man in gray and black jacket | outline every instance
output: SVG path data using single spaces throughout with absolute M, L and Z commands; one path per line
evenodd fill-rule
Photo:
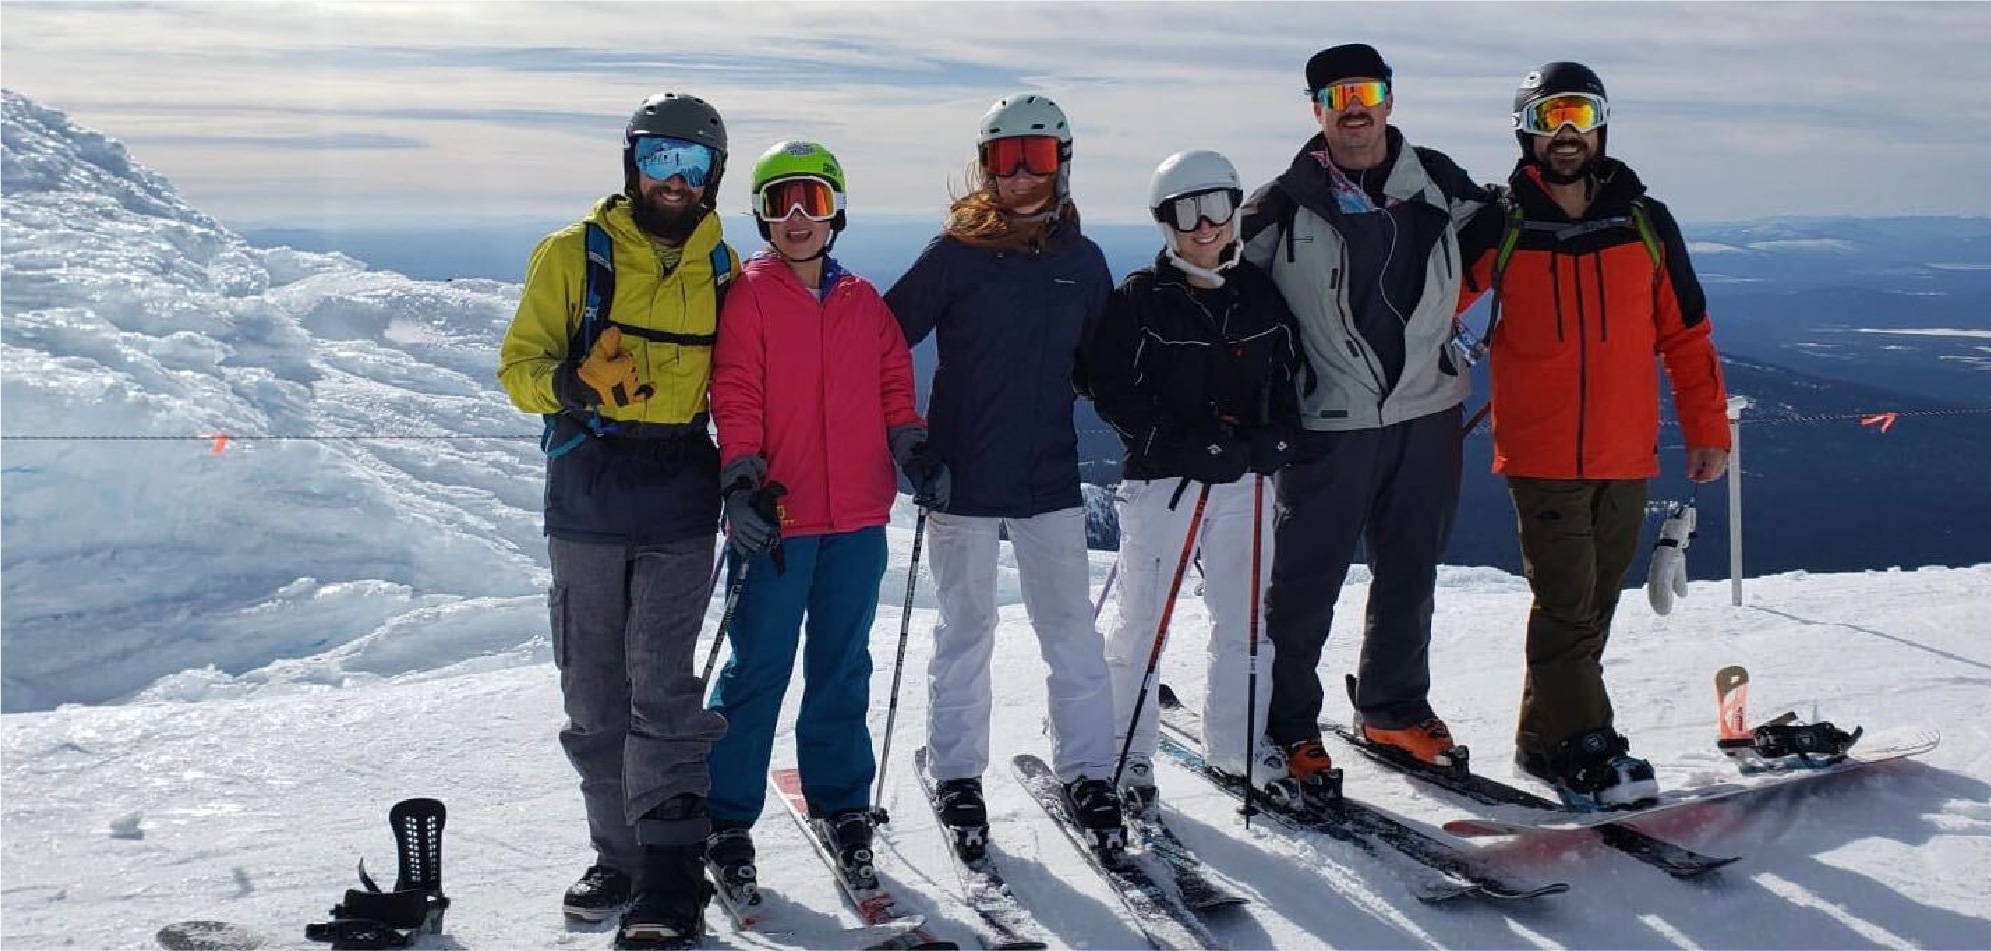
M 1299 383 L 1303 433 L 1293 463 L 1277 476 L 1276 552 L 1266 608 L 1268 633 L 1276 647 L 1267 735 L 1287 749 L 1291 774 L 1303 783 L 1321 781 L 1332 764 L 1318 741 L 1322 691 L 1317 668 L 1339 593 L 1359 538 L 1366 537 L 1371 584 L 1355 699 L 1359 727 L 1372 742 L 1394 745 L 1427 762 L 1450 763 L 1454 743 L 1429 703 L 1429 644 L 1436 570 L 1454 518 L 1460 475 L 1460 407 L 1470 385 L 1450 346 L 1461 277 L 1457 230 L 1489 197 L 1441 152 L 1409 146 L 1388 120 L 1394 103 L 1391 69 L 1373 47 L 1351 43 L 1317 52 L 1305 67 L 1318 133 L 1303 146 L 1284 173 L 1253 195 L 1244 210 L 1245 257 L 1271 275 L 1297 319 L 1308 367 Z

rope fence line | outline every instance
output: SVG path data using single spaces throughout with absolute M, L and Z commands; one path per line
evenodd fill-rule
M 454 440 L 459 441 L 495 440 L 540 440 L 541 434 L 387 433 L 379 434 L 323 434 L 301 433 L 273 434 L 241 434 L 216 431 L 208 434 L 168 435 L 73 434 L 0 434 L 0 441 L 163 441 L 231 442 L 256 441 Z M 1756 425 L 1850 421 L 1864 422 L 1880 415 L 1902 418 L 1942 417 L 1991 414 L 1991 406 L 1965 408 L 1891 411 L 1879 410 L 1861 413 L 1746 416 L 1737 421 L 1744 425 Z M 1076 431 L 1089 435 L 1117 435 L 1112 429 L 1087 427 Z M 1662 421 L 1662 426 L 1677 427 L 1677 420 Z

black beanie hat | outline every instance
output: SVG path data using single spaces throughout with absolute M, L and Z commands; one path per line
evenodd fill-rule
M 1388 81 L 1392 79 L 1391 69 L 1376 50 L 1367 44 L 1351 43 L 1324 49 L 1313 55 L 1306 64 L 1305 72 L 1309 95 L 1336 81 L 1352 77 L 1376 77 Z

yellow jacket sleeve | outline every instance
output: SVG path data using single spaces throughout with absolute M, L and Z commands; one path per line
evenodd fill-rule
M 561 409 L 554 392 L 553 377 L 558 364 L 569 357 L 568 350 L 584 294 L 585 263 L 577 229 L 569 229 L 544 238 L 531 254 L 518 307 L 501 347 L 497 377 L 518 410 L 536 414 L 553 414 Z

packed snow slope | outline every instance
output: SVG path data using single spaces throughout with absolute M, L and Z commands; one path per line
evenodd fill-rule
M 606 947 L 606 928 L 571 930 L 557 913 L 558 894 L 590 861 L 576 782 L 556 745 L 561 703 L 545 648 L 539 456 L 529 440 L 418 439 L 234 441 L 221 456 L 195 441 L 14 442 L 4 444 L 4 658 L 6 714 L 0 725 L 0 946 L 145 948 L 160 924 L 194 917 L 236 921 L 289 948 L 352 884 L 355 861 L 392 870 L 386 809 L 406 796 L 438 796 L 450 806 L 443 879 L 455 903 L 437 947 Z M 1991 565 L 1969 568 L 1752 578 L 1744 608 L 1729 608 L 1725 585 L 1702 584 L 1667 618 L 1626 597 L 1608 661 L 1622 728 L 1675 785 L 1719 778 L 1729 767 L 1713 753 L 1712 671 L 1729 662 L 1749 666 L 1758 718 L 1789 709 L 1873 728 L 1932 723 L 1945 742 L 1917 760 L 1709 806 L 1654 822 L 1651 830 L 1741 862 L 1704 884 L 1680 884 L 1574 834 L 1481 846 L 1523 878 L 1568 880 L 1573 891 L 1523 907 L 1421 906 L 1388 871 L 1342 844 L 1241 825 L 1229 800 L 1166 763 L 1159 772 L 1171 822 L 1253 904 L 1214 925 L 1232 947 L 1991 947 L 1991 593 Z M 4 253 L 0 253 L 0 392 L 7 435 L 309 434 L 502 436 L 534 429 L 494 389 L 491 364 L 518 288 L 487 281 L 417 282 L 337 256 L 253 247 L 192 207 L 112 140 L 11 92 L 4 99 Z M 1111 897 L 1002 767 L 1011 753 L 1044 752 L 1042 671 L 1011 562 L 1004 560 L 991 796 L 1000 862 L 1061 945 L 1135 947 Z M 1507 777 L 1528 595 L 1522 579 L 1489 569 L 1443 569 L 1437 603 L 1433 699 L 1486 772 Z M 880 862 L 887 880 L 945 936 L 971 946 L 967 915 L 908 764 L 922 735 L 933 599 L 922 571 L 886 804 L 894 814 Z M 776 814 L 758 828 L 766 887 L 805 945 L 852 921 L 794 828 Z M 911 548 L 911 512 L 901 500 L 873 643 L 874 742 L 882 728 Z M 1350 792 L 1432 827 L 1468 808 L 1345 755 Z M 1199 695 L 1207 614 L 1186 592 L 1163 671 L 1188 701 Z M 1353 664 L 1367 578 L 1358 568 L 1342 595 L 1339 627 L 1321 667 L 1331 687 Z M 792 732 L 783 728 L 776 762 L 793 762 Z M 1095 553 L 1092 582 L 1102 584 L 1112 556 Z M 756 945 L 722 929 L 718 945 Z
M 1390 873 L 1348 846 L 1259 824 L 1245 831 L 1229 799 L 1165 762 L 1159 772 L 1167 815 L 1188 843 L 1253 902 L 1214 925 L 1232 947 L 1954 948 L 1991 946 L 1991 654 L 1983 623 L 1991 565 L 1971 568 L 1751 579 L 1745 607 L 1730 608 L 1724 584 L 1698 583 L 1670 617 L 1655 617 L 1638 596 L 1627 597 L 1607 666 L 1623 728 L 1673 783 L 1715 779 L 1730 769 L 1714 751 L 1713 670 L 1732 662 L 1751 668 L 1753 709 L 1763 718 L 1788 708 L 1870 728 L 1933 722 L 1945 732 L 1942 747 L 1918 759 L 1691 809 L 1649 828 L 1705 852 L 1744 857 L 1706 883 L 1678 883 L 1579 834 L 1530 839 L 1492 848 L 1523 879 L 1569 881 L 1571 892 L 1517 907 L 1419 905 Z M 392 869 L 386 808 L 403 797 L 437 796 L 451 808 L 444 854 L 448 933 L 423 947 L 607 947 L 605 929 L 571 929 L 558 914 L 559 892 L 591 861 L 576 783 L 554 740 L 562 717 L 554 670 L 543 664 L 406 682 L 268 684 L 231 698 L 86 707 L 5 716 L 3 944 L 12 947 L 140 948 L 167 921 L 210 917 L 248 925 L 288 948 L 352 885 L 355 861 Z M 1111 896 L 1001 765 L 1016 752 L 1042 752 L 1043 673 L 1011 567 L 1004 567 L 997 658 L 996 764 L 987 777 L 999 862 L 1061 946 L 1139 947 Z M 1528 600 L 1524 581 L 1492 570 L 1445 570 L 1437 600 L 1434 700 L 1486 772 L 1507 778 Z M 885 804 L 894 816 L 880 852 L 884 878 L 945 937 L 974 946 L 939 836 L 909 767 L 922 735 L 932 610 L 923 594 L 913 614 L 908 673 Z M 776 812 L 757 827 L 764 881 L 782 915 L 819 947 L 832 927 L 854 923 L 794 826 Z M 1349 754 L 1340 756 L 1350 793 L 1432 826 L 1469 811 Z M 903 503 L 873 642 L 874 743 L 882 729 L 911 537 Z M 1199 693 L 1206 615 L 1193 595 L 1183 598 L 1163 672 L 1192 703 Z M 1330 679 L 1352 668 L 1358 638 L 1337 634 L 1321 667 Z M 1359 575 L 1344 589 L 1339 617 L 1359 619 L 1368 579 Z M 717 946 L 763 947 L 728 931 L 714 909 Z M 792 730 L 783 726 L 775 761 L 793 763 Z M 1102 552 L 1093 565 L 1097 585 L 1110 562 Z

